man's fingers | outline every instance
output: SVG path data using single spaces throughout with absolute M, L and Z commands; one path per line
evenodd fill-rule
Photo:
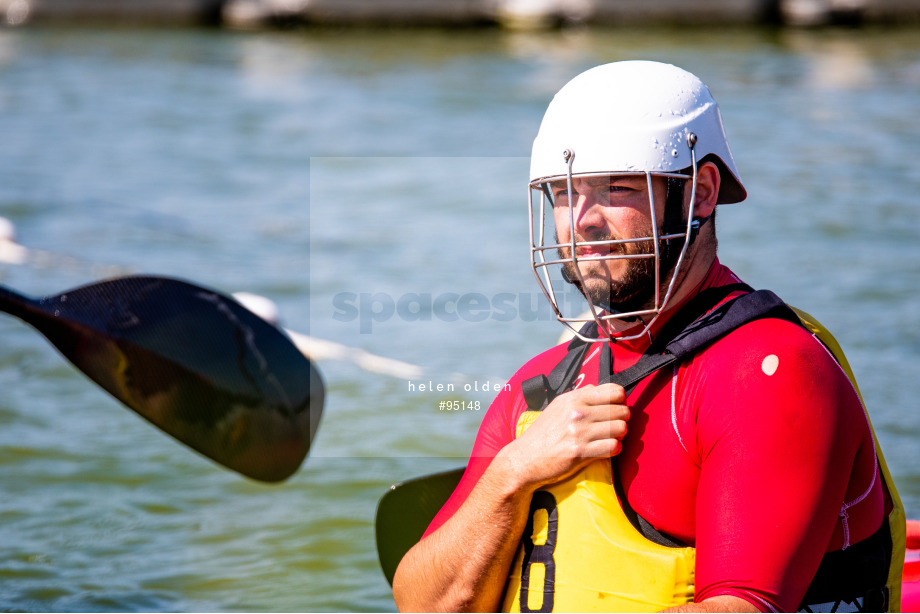
M 588 386 L 566 393 L 555 400 L 552 405 L 557 405 L 560 410 L 568 407 L 569 413 L 567 419 L 573 423 L 584 422 L 601 422 L 613 420 L 627 420 L 631 414 L 629 408 L 625 403 L 626 397 L 625 392 L 621 386 L 614 384 L 607 384 L 600 386 Z
M 630 410 L 628 406 L 620 404 L 612 405 L 599 405 L 590 407 L 585 414 L 593 421 L 596 422 L 625 421 L 629 419 L 630 415 Z
M 592 424 L 587 427 L 587 438 L 592 441 L 598 441 L 608 439 L 621 439 L 627 434 L 627 423 L 625 419 L 614 419 L 610 420 L 599 421 Z
M 617 404 L 623 404 L 626 400 L 626 395 L 623 386 L 611 383 L 595 386 L 588 386 L 578 389 L 572 392 L 578 393 L 583 402 L 594 405 Z
M 608 458 L 618 455 L 622 450 L 622 442 L 618 439 L 604 439 L 591 442 L 585 448 L 585 458 L 597 459 L 604 458 Z

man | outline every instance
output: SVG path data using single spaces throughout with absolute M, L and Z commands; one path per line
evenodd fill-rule
M 522 366 L 485 415 L 464 477 L 423 538 L 403 559 L 394 577 L 394 597 L 401 610 L 440 611 L 637 611 L 673 608 L 683 611 L 791 611 L 802 605 L 884 609 L 897 594 L 889 575 L 899 538 L 897 503 L 856 390 L 827 348 L 793 318 L 761 317 L 731 330 L 672 365 L 644 377 L 629 392 L 609 379 L 637 364 L 655 343 L 664 343 L 701 313 L 714 313 L 750 291 L 716 256 L 715 205 L 742 201 L 746 196 L 725 138 L 718 106 L 698 78 L 674 66 L 650 62 L 619 62 L 590 69 L 566 85 L 551 102 L 534 144 L 531 166 L 531 215 L 534 270 L 558 316 L 568 326 L 580 320 L 562 315 L 548 272 L 554 267 L 587 298 L 591 316 L 577 334 L 583 341 L 550 349 Z

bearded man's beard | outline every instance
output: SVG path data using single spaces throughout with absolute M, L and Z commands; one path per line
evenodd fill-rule
M 620 279 L 608 279 L 606 266 L 601 271 L 593 270 L 582 273 L 586 282 L 586 288 L 580 283 L 575 263 L 571 261 L 571 248 L 563 245 L 558 250 L 562 259 L 567 260 L 563 265 L 564 276 L 572 283 L 596 305 L 612 312 L 624 313 L 649 309 L 655 307 L 655 272 L 656 262 L 654 257 L 633 258 L 623 259 L 626 269 Z M 654 254 L 654 246 L 652 241 L 641 241 L 632 243 L 611 245 L 611 255 L 646 254 Z M 590 262 L 600 265 L 610 261 L 594 260 Z M 662 281 L 666 278 L 667 271 L 662 271 Z

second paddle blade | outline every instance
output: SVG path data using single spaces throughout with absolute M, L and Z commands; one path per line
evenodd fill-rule
M 457 486 L 464 472 L 465 466 L 456 469 L 411 479 L 394 485 L 383 495 L 378 504 L 375 521 L 376 540 L 379 560 L 387 582 L 392 585 L 394 574 L 403 557 L 421 538 L 431 522 Z
M 27 321 L 41 331 L 70 361 L 131 409 L 187 445 L 231 469 L 258 480 L 281 481 L 298 469 L 308 452 L 322 413 L 324 390 L 320 374 L 283 333 L 223 294 L 175 279 L 149 276 L 131 276 L 100 282 L 33 302 Z

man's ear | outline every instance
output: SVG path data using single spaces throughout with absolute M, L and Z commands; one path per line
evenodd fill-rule
M 712 162 L 705 162 L 698 167 L 697 174 L 696 202 L 694 212 L 694 216 L 705 218 L 712 214 L 717 202 L 721 181 L 719 170 L 716 164 Z

